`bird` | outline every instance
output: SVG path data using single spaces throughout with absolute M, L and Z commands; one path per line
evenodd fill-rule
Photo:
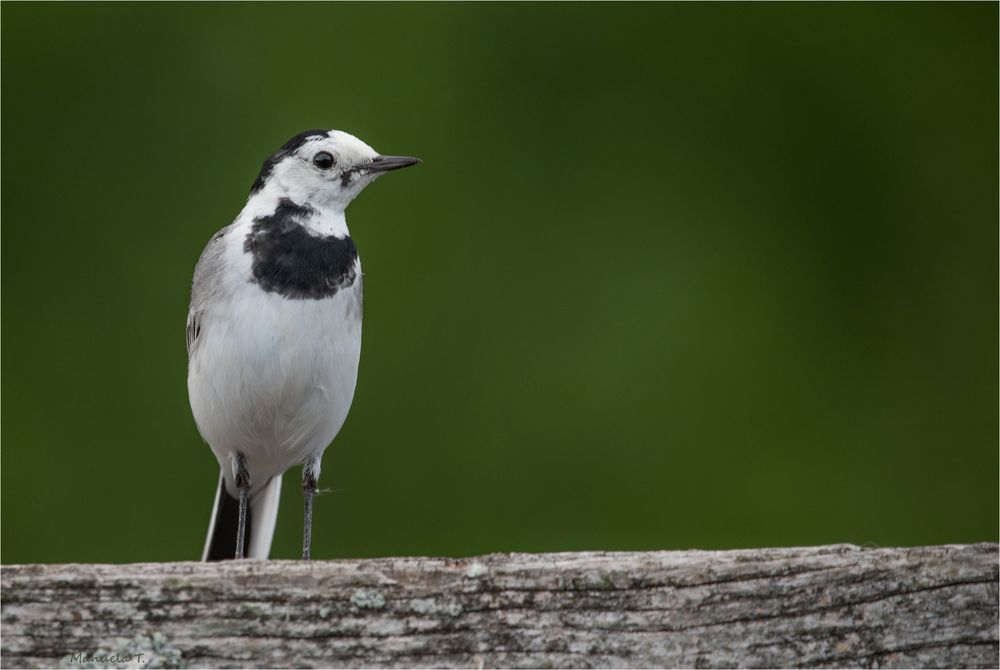
M 317 492 L 322 455 L 343 426 L 354 398 L 361 347 L 363 302 L 361 262 L 347 226 L 345 210 L 359 193 L 383 174 L 422 162 L 411 156 L 382 155 L 357 137 L 343 131 L 318 129 L 299 132 L 264 161 L 241 211 L 232 223 L 212 235 L 194 269 L 186 331 L 188 359 L 187 382 L 191 410 L 199 432 L 220 465 L 220 474 L 202 560 L 268 558 L 277 518 L 282 476 L 288 469 L 301 464 L 304 511 L 302 559 L 311 559 L 313 500 Z

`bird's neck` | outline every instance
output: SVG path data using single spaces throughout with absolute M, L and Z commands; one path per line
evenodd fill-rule
M 299 221 L 302 225 L 315 234 L 326 237 L 333 236 L 340 238 L 349 237 L 349 232 L 344 211 L 331 208 L 315 209 Z
M 250 197 L 241 215 L 242 218 L 252 221 L 262 217 L 271 217 L 282 209 L 282 204 L 294 204 L 295 222 L 303 226 L 312 234 L 324 237 L 334 236 L 340 238 L 348 237 L 349 235 L 344 209 L 327 203 L 315 203 L 306 198 L 295 198 L 291 194 L 271 192 L 266 189 Z

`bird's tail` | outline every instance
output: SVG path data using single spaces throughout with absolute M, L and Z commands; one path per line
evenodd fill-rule
M 268 559 L 277 518 L 280 497 L 282 476 L 277 475 L 266 482 L 261 490 L 251 497 L 248 507 L 246 522 L 246 557 L 253 559 Z M 220 473 L 220 478 L 202 559 L 204 561 L 226 560 L 235 558 L 239 505 L 239 500 L 228 494 L 225 488 L 224 476 Z

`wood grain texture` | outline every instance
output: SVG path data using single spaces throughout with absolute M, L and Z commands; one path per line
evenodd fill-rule
M 2 661 L 4 668 L 33 666 L 126 667 L 124 656 L 145 653 L 132 667 L 766 667 L 998 667 L 998 545 L 977 545 L 866 549 L 848 545 L 710 552 L 503 554 L 464 559 L 404 558 L 326 561 L 260 561 L 110 565 L 15 565 L 2 568 Z M 102 652 L 119 658 L 87 659 Z

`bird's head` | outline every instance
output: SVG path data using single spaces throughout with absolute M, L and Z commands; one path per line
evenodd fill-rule
M 335 208 L 342 211 L 364 188 L 383 173 L 417 164 L 419 159 L 406 156 L 384 156 L 353 135 L 338 130 L 310 130 L 298 134 L 265 160 L 250 192 L 251 199 L 258 194 L 289 198 L 300 204 Z

